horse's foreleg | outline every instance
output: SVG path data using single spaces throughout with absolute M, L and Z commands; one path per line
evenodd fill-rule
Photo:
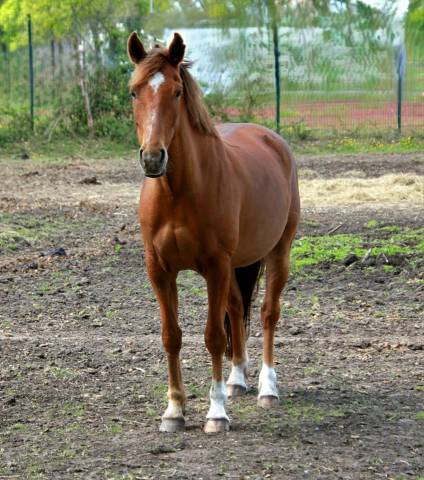
M 186 399 L 182 379 L 181 368 L 179 356 L 182 342 L 182 333 L 178 324 L 177 313 L 177 305 L 178 301 L 177 296 L 176 280 L 175 276 L 162 272 L 149 272 L 151 281 L 159 303 L 161 319 L 161 332 L 163 345 L 167 356 L 169 377 L 168 388 L 168 406 L 162 417 L 162 422 L 160 427 L 160 431 L 167 432 L 174 432 L 184 430 L 185 426 L 184 412 Z
M 206 346 L 211 355 L 212 361 L 212 384 L 210 390 L 210 407 L 207 417 L 207 421 L 204 429 L 206 433 L 214 433 L 229 430 L 229 419 L 225 410 L 225 405 L 227 398 L 226 386 L 222 374 L 222 366 L 226 345 L 226 336 L 224 326 L 224 319 L 230 283 L 231 273 L 231 267 L 229 259 L 225 258 L 216 258 L 208 268 L 206 276 L 208 295 L 208 318 L 205 333 L 205 340 Z
M 227 381 L 227 389 L 228 397 L 233 398 L 245 394 L 247 391 L 246 379 L 247 373 L 247 367 L 248 361 L 246 347 L 246 335 L 244 321 L 244 311 L 242 297 L 237 282 L 234 271 L 233 270 L 230 286 L 230 290 L 228 298 L 227 312 L 230 320 L 231 330 L 232 358 L 232 368 Z

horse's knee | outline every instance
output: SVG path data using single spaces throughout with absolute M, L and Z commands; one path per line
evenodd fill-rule
M 206 328 L 205 333 L 205 344 L 209 352 L 212 356 L 219 355 L 223 355 L 225 351 L 226 347 L 226 334 L 224 328 L 218 328 L 211 329 L 213 328 Z
M 269 303 L 265 302 L 261 309 L 261 318 L 263 329 L 274 328 L 277 323 L 279 319 L 280 313 L 280 306 L 278 302 L 274 303 Z
M 169 355 L 178 355 L 181 349 L 182 343 L 182 334 L 181 330 L 178 326 L 175 328 L 162 328 L 162 341 L 165 351 Z

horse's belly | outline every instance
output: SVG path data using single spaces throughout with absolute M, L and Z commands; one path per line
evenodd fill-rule
M 255 235 L 256 232 L 249 236 L 249 241 L 247 242 L 242 239 L 232 259 L 232 263 L 234 267 L 238 267 L 250 265 L 255 262 L 265 257 L 276 245 L 281 238 L 284 230 L 280 228 L 264 238 L 262 234 L 258 233 Z
M 265 257 L 275 246 L 282 237 L 287 221 L 289 208 L 290 198 L 287 191 L 283 191 L 280 186 L 280 191 L 274 190 L 275 194 L 263 194 L 261 200 L 251 205 L 246 205 L 241 214 L 238 245 L 233 257 L 233 265 L 236 267 L 249 265 Z

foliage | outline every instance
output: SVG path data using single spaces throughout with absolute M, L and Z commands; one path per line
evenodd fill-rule
M 406 33 L 406 39 L 409 47 L 414 50 L 414 54 L 418 57 L 424 58 L 424 3 L 420 0 L 410 0 L 405 23 Z
M 34 36 L 35 42 L 42 43 L 52 40 L 59 40 L 72 37 L 80 37 L 90 32 L 94 39 L 102 32 L 102 37 L 112 35 L 118 23 L 122 22 L 126 25 L 133 23 L 134 18 L 140 26 L 140 20 L 148 11 L 148 0 L 138 0 L 134 2 L 115 2 L 111 0 L 63 0 L 59 2 L 48 0 L 5 0 L 0 6 L 0 24 L 3 40 L 6 40 L 11 50 L 27 45 L 26 30 L 27 15 L 31 15 L 33 22 Z

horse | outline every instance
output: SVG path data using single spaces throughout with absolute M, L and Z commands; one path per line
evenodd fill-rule
M 135 31 L 129 37 L 127 45 L 128 56 L 134 67 L 129 85 L 133 106 L 134 123 L 140 147 L 139 160 L 145 175 L 140 195 L 139 216 L 147 273 L 159 305 L 161 322 L 161 337 L 168 364 L 168 404 L 161 421 L 160 432 L 184 431 L 186 398 L 183 384 L 180 357 L 182 334 L 178 321 L 177 274 L 183 270 L 195 270 L 206 280 L 208 299 L 208 312 L 204 335 L 205 343 L 212 360 L 212 382 L 209 393 L 210 406 L 204 427 L 206 434 L 229 431 L 230 421 L 224 406 L 228 397 L 235 399 L 247 392 L 247 370 L 248 358 L 246 346 L 250 304 L 261 270 L 265 270 L 266 286 L 261 312 L 263 335 L 263 356 L 258 389 L 258 406 L 268 409 L 279 405 L 279 398 L 273 354 L 274 333 L 280 314 L 280 295 L 288 279 L 290 251 L 300 217 L 300 206 L 296 164 L 286 142 L 276 133 L 260 125 L 230 123 L 214 126 L 203 101 L 200 88 L 189 72 L 191 63 L 184 58 L 185 45 L 181 36 L 176 32 L 167 47 L 155 46 L 147 52 Z M 223 361 L 226 351 L 230 356 L 232 367 L 227 383 L 223 378 Z

